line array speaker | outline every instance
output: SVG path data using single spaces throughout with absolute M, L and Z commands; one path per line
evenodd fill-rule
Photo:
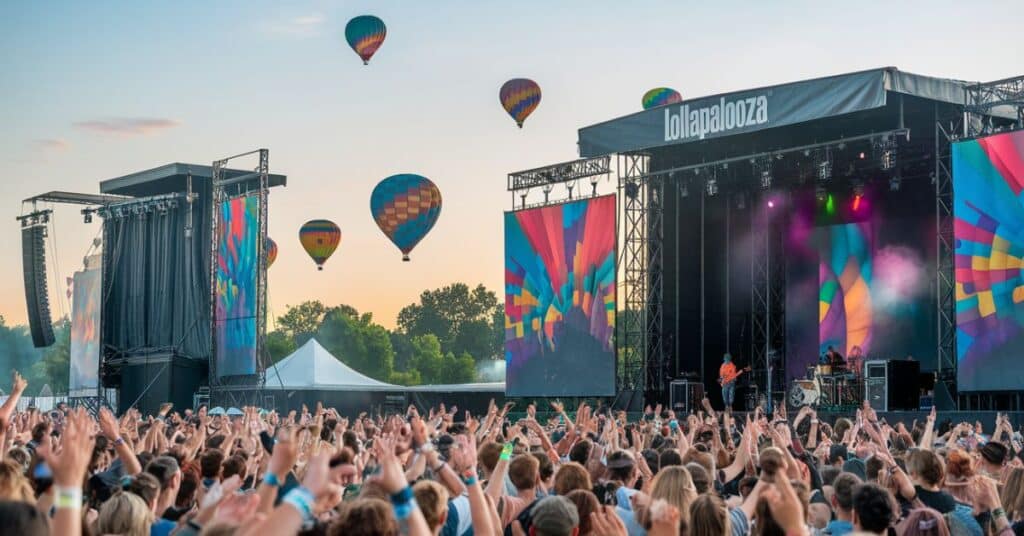
M 48 297 L 46 274 L 45 253 L 45 247 L 44 243 L 46 228 L 40 224 L 22 228 L 23 269 L 26 300 L 30 330 L 35 347 L 46 347 L 54 344 L 54 336 Z

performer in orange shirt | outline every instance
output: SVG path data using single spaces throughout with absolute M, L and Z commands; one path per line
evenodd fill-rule
M 723 357 L 723 363 L 720 368 L 719 379 L 719 383 L 722 388 L 722 394 L 724 403 L 727 408 L 731 408 L 734 401 L 736 381 L 743 371 L 738 371 L 736 367 L 732 362 L 732 356 L 727 352 Z

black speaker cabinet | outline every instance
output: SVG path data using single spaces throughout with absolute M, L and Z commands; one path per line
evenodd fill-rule
M 156 415 L 162 403 L 171 402 L 178 411 L 193 406 L 193 396 L 202 384 L 206 381 L 208 370 L 205 362 L 186 358 L 168 353 L 162 353 L 143 357 L 127 358 L 121 368 L 121 381 L 119 397 L 119 412 L 123 412 L 133 405 L 144 415 Z
M 871 407 L 877 411 L 918 410 L 920 406 L 920 365 L 918 361 L 895 360 L 884 361 L 874 360 L 865 363 L 865 396 Z
M 688 380 L 675 380 L 670 383 L 670 405 L 672 410 L 679 414 L 686 414 L 701 408 L 701 401 L 704 396 L 704 388 L 702 383 Z

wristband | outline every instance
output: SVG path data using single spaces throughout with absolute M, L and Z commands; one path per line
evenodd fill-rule
M 400 522 L 404 521 L 410 517 L 412 513 L 419 507 L 415 501 L 410 501 L 402 504 L 393 504 L 393 509 L 396 520 Z
M 312 507 L 314 503 L 315 499 L 312 493 L 307 489 L 303 487 L 297 487 L 288 492 L 284 497 L 283 502 L 290 504 L 302 515 L 304 521 L 312 519 L 313 513 Z
M 461 476 L 463 482 L 467 487 L 473 485 L 477 483 L 477 476 L 475 471 L 470 469 L 464 472 Z
M 1006 515 L 1005 509 L 1000 507 L 1000 508 L 993 509 L 991 512 L 993 518 L 997 519 L 1001 517 L 1005 517 Z
M 280 487 L 281 483 L 277 476 L 272 473 L 267 473 L 263 479 L 263 483 L 269 486 L 274 487 Z
M 124 439 L 120 436 L 118 436 L 113 442 L 114 446 L 118 446 L 125 443 Z
M 511 456 L 514 449 L 514 444 L 511 442 L 507 442 L 504 446 L 501 452 L 499 459 L 505 461 L 511 460 Z
M 396 506 L 405 504 L 410 502 L 414 500 L 414 495 L 411 486 L 406 486 L 406 487 L 390 496 L 391 503 Z
M 82 492 L 81 488 L 69 487 L 57 487 L 53 505 L 57 509 L 80 509 L 82 505 Z
M 440 463 L 436 466 L 431 468 L 431 470 L 435 473 L 439 473 L 447 464 L 448 463 L 442 461 L 441 463 Z

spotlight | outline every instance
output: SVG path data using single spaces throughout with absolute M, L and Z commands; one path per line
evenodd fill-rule
M 855 212 L 859 211 L 861 204 L 862 196 L 860 195 L 855 195 L 852 204 L 852 208 L 854 212 Z
M 680 187 L 680 197 L 683 198 L 687 198 L 689 195 L 688 186 L 686 183 L 682 183 Z
M 832 171 L 832 166 L 830 161 L 825 160 L 818 163 L 817 168 L 817 174 L 818 180 L 823 181 L 827 181 L 831 179 Z
M 738 210 L 742 210 L 746 208 L 746 202 L 744 193 L 739 193 L 736 198 L 736 207 Z
M 92 223 L 92 213 L 90 212 L 85 212 L 84 217 L 84 224 L 88 224 Z
M 762 170 L 760 176 L 760 182 L 762 189 L 766 190 L 771 188 L 772 182 L 772 176 L 770 170 Z
M 864 152 L 862 150 L 858 155 L 859 159 L 861 159 L 862 160 L 866 158 L 866 156 Z
M 709 197 L 714 196 L 718 193 L 717 179 L 713 178 L 709 178 L 711 179 L 707 179 L 706 186 L 706 192 Z
M 823 186 L 817 186 L 815 189 L 815 196 L 818 202 L 825 202 L 828 196 L 827 192 Z
M 864 194 L 864 185 L 861 181 L 856 181 L 853 186 L 853 192 L 856 197 L 862 197 Z
M 901 178 L 899 175 L 895 175 L 889 180 L 890 191 L 899 191 L 901 187 Z
M 631 199 L 635 199 L 639 196 L 640 187 L 637 182 L 627 182 L 624 187 L 624 191 L 626 196 Z
M 770 208 L 774 208 L 775 206 L 774 200 L 770 200 L 772 199 L 768 200 L 767 206 Z
M 44 211 L 41 216 L 41 222 L 45 224 L 49 222 L 49 212 Z

